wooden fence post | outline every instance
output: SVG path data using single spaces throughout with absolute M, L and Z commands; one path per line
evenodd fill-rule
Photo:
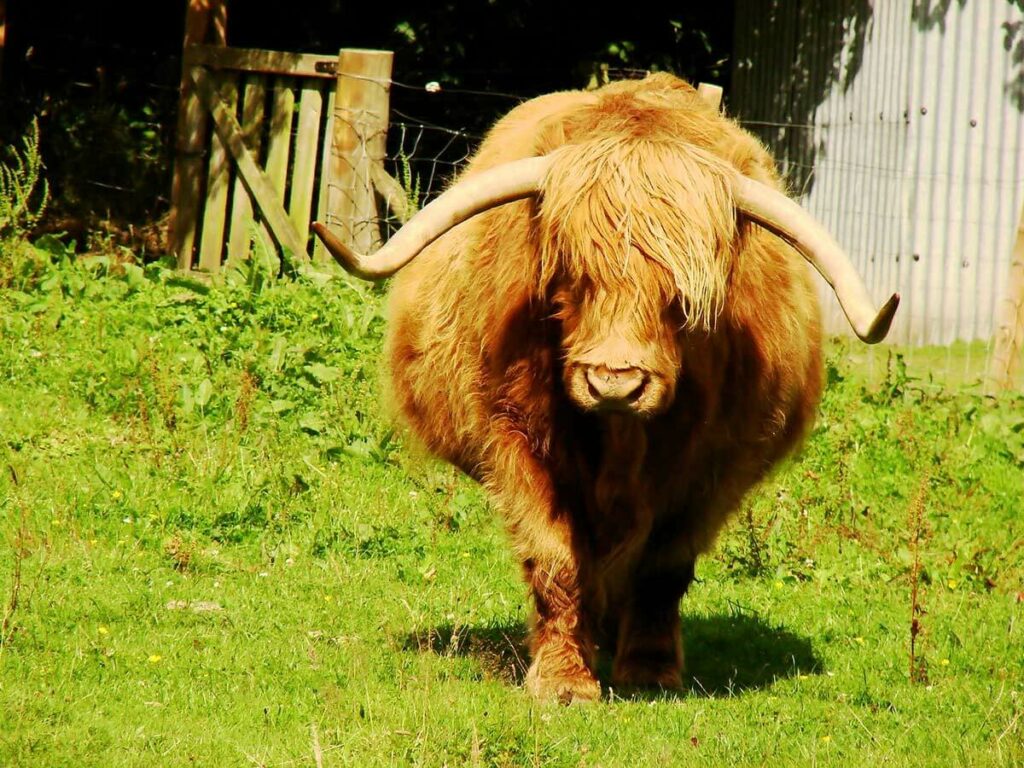
M 332 146 L 329 168 L 324 169 L 328 184 L 325 223 L 349 246 L 362 253 L 373 252 L 380 244 L 379 218 L 374 194 L 373 169 L 384 161 L 386 145 L 393 52 L 344 48 L 339 54 L 334 105 Z
M 190 269 L 192 265 L 192 252 L 195 238 L 202 172 L 202 154 L 207 128 L 206 114 L 194 90 L 185 53 L 189 46 L 210 42 L 217 45 L 226 45 L 227 0 L 187 0 L 181 84 L 179 99 L 176 151 L 171 197 L 171 207 L 169 223 L 169 244 L 177 257 L 179 269 Z
M 990 361 L 985 384 L 985 394 L 992 396 L 1013 386 L 1024 342 L 1024 210 L 1022 210 L 1011 260 L 1010 273 L 1005 294 L 998 311 L 995 335 L 995 346 Z

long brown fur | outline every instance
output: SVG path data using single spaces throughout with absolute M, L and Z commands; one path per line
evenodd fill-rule
M 393 393 L 400 416 L 427 448 L 485 484 L 501 511 L 536 606 L 527 687 L 538 696 L 573 700 L 600 696 L 594 668 L 598 647 L 614 649 L 612 684 L 680 686 L 683 662 L 677 606 L 693 575 L 693 566 L 746 493 L 806 433 L 821 394 L 819 312 L 806 263 L 790 246 L 735 212 L 729 178 L 730 168 L 781 189 L 772 161 L 756 140 L 702 101 L 691 86 L 666 74 L 612 85 L 597 91 L 552 94 L 524 103 L 497 123 L 465 174 L 564 147 L 536 198 L 505 205 L 474 217 L 435 242 L 397 276 L 392 286 L 387 346 Z M 642 366 L 662 388 L 661 406 L 643 414 L 587 412 L 578 407 L 572 376 L 574 366 Z

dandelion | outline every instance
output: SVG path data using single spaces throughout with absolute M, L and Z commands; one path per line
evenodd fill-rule
M 778 580 L 774 582 L 774 588 L 778 590 L 778 589 L 782 589 L 784 585 L 782 581 Z
M 122 498 L 123 494 L 120 490 L 114 490 L 111 495 L 112 499 L 116 501 Z
M 328 594 L 329 595 L 324 595 L 324 600 L 329 603 L 333 601 L 333 596 Z
M 859 644 L 860 645 L 864 645 L 865 641 L 863 637 L 858 636 L 854 638 L 855 642 Z
M 945 658 L 941 659 L 940 664 L 942 666 L 947 666 L 951 663 L 950 662 L 948 658 Z
M 826 744 L 830 742 L 832 737 L 831 736 L 826 734 L 821 737 L 821 741 Z
M 109 631 L 107 627 L 101 624 L 98 628 L 98 632 L 99 634 L 104 636 L 109 634 Z
M 947 583 L 948 588 L 951 590 L 957 589 L 956 588 L 958 584 L 958 581 L 954 579 L 950 579 Z
M 148 657 L 148 662 L 151 664 L 155 664 L 161 661 L 162 656 L 158 654 L 153 654 Z

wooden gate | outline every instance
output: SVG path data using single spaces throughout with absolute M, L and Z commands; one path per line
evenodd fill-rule
M 392 52 L 345 49 L 332 56 L 233 48 L 224 45 L 225 6 L 190 0 L 183 58 L 182 89 L 169 238 L 180 268 L 217 271 L 223 263 L 248 257 L 253 240 L 293 265 L 311 260 L 310 222 L 315 219 L 325 222 L 340 238 L 364 253 L 378 247 L 380 236 L 375 189 L 387 199 L 405 198 L 398 183 L 383 171 L 387 132 Z M 194 44 L 212 29 L 218 45 Z M 318 259 L 321 246 L 318 240 L 311 252 Z

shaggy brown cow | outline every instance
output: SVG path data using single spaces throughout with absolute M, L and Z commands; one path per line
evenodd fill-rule
M 831 282 L 858 335 L 873 342 L 886 334 L 898 297 L 875 315 L 859 277 L 827 233 L 783 194 L 772 160 L 758 142 L 674 76 L 655 75 L 641 82 L 615 83 L 595 92 L 556 93 L 521 104 L 497 123 L 461 178 L 371 257 L 353 253 L 318 224 L 315 228 L 341 263 L 361 277 L 382 278 L 409 263 L 392 284 L 387 346 L 394 397 L 402 417 L 428 448 L 486 485 L 501 511 L 535 603 L 527 688 L 540 698 L 593 699 L 601 693 L 594 671 L 597 644 L 613 649 L 612 681 L 616 685 L 681 686 L 683 662 L 678 604 L 693 578 L 694 565 L 748 490 L 807 432 L 822 388 L 819 310 L 805 257 Z

